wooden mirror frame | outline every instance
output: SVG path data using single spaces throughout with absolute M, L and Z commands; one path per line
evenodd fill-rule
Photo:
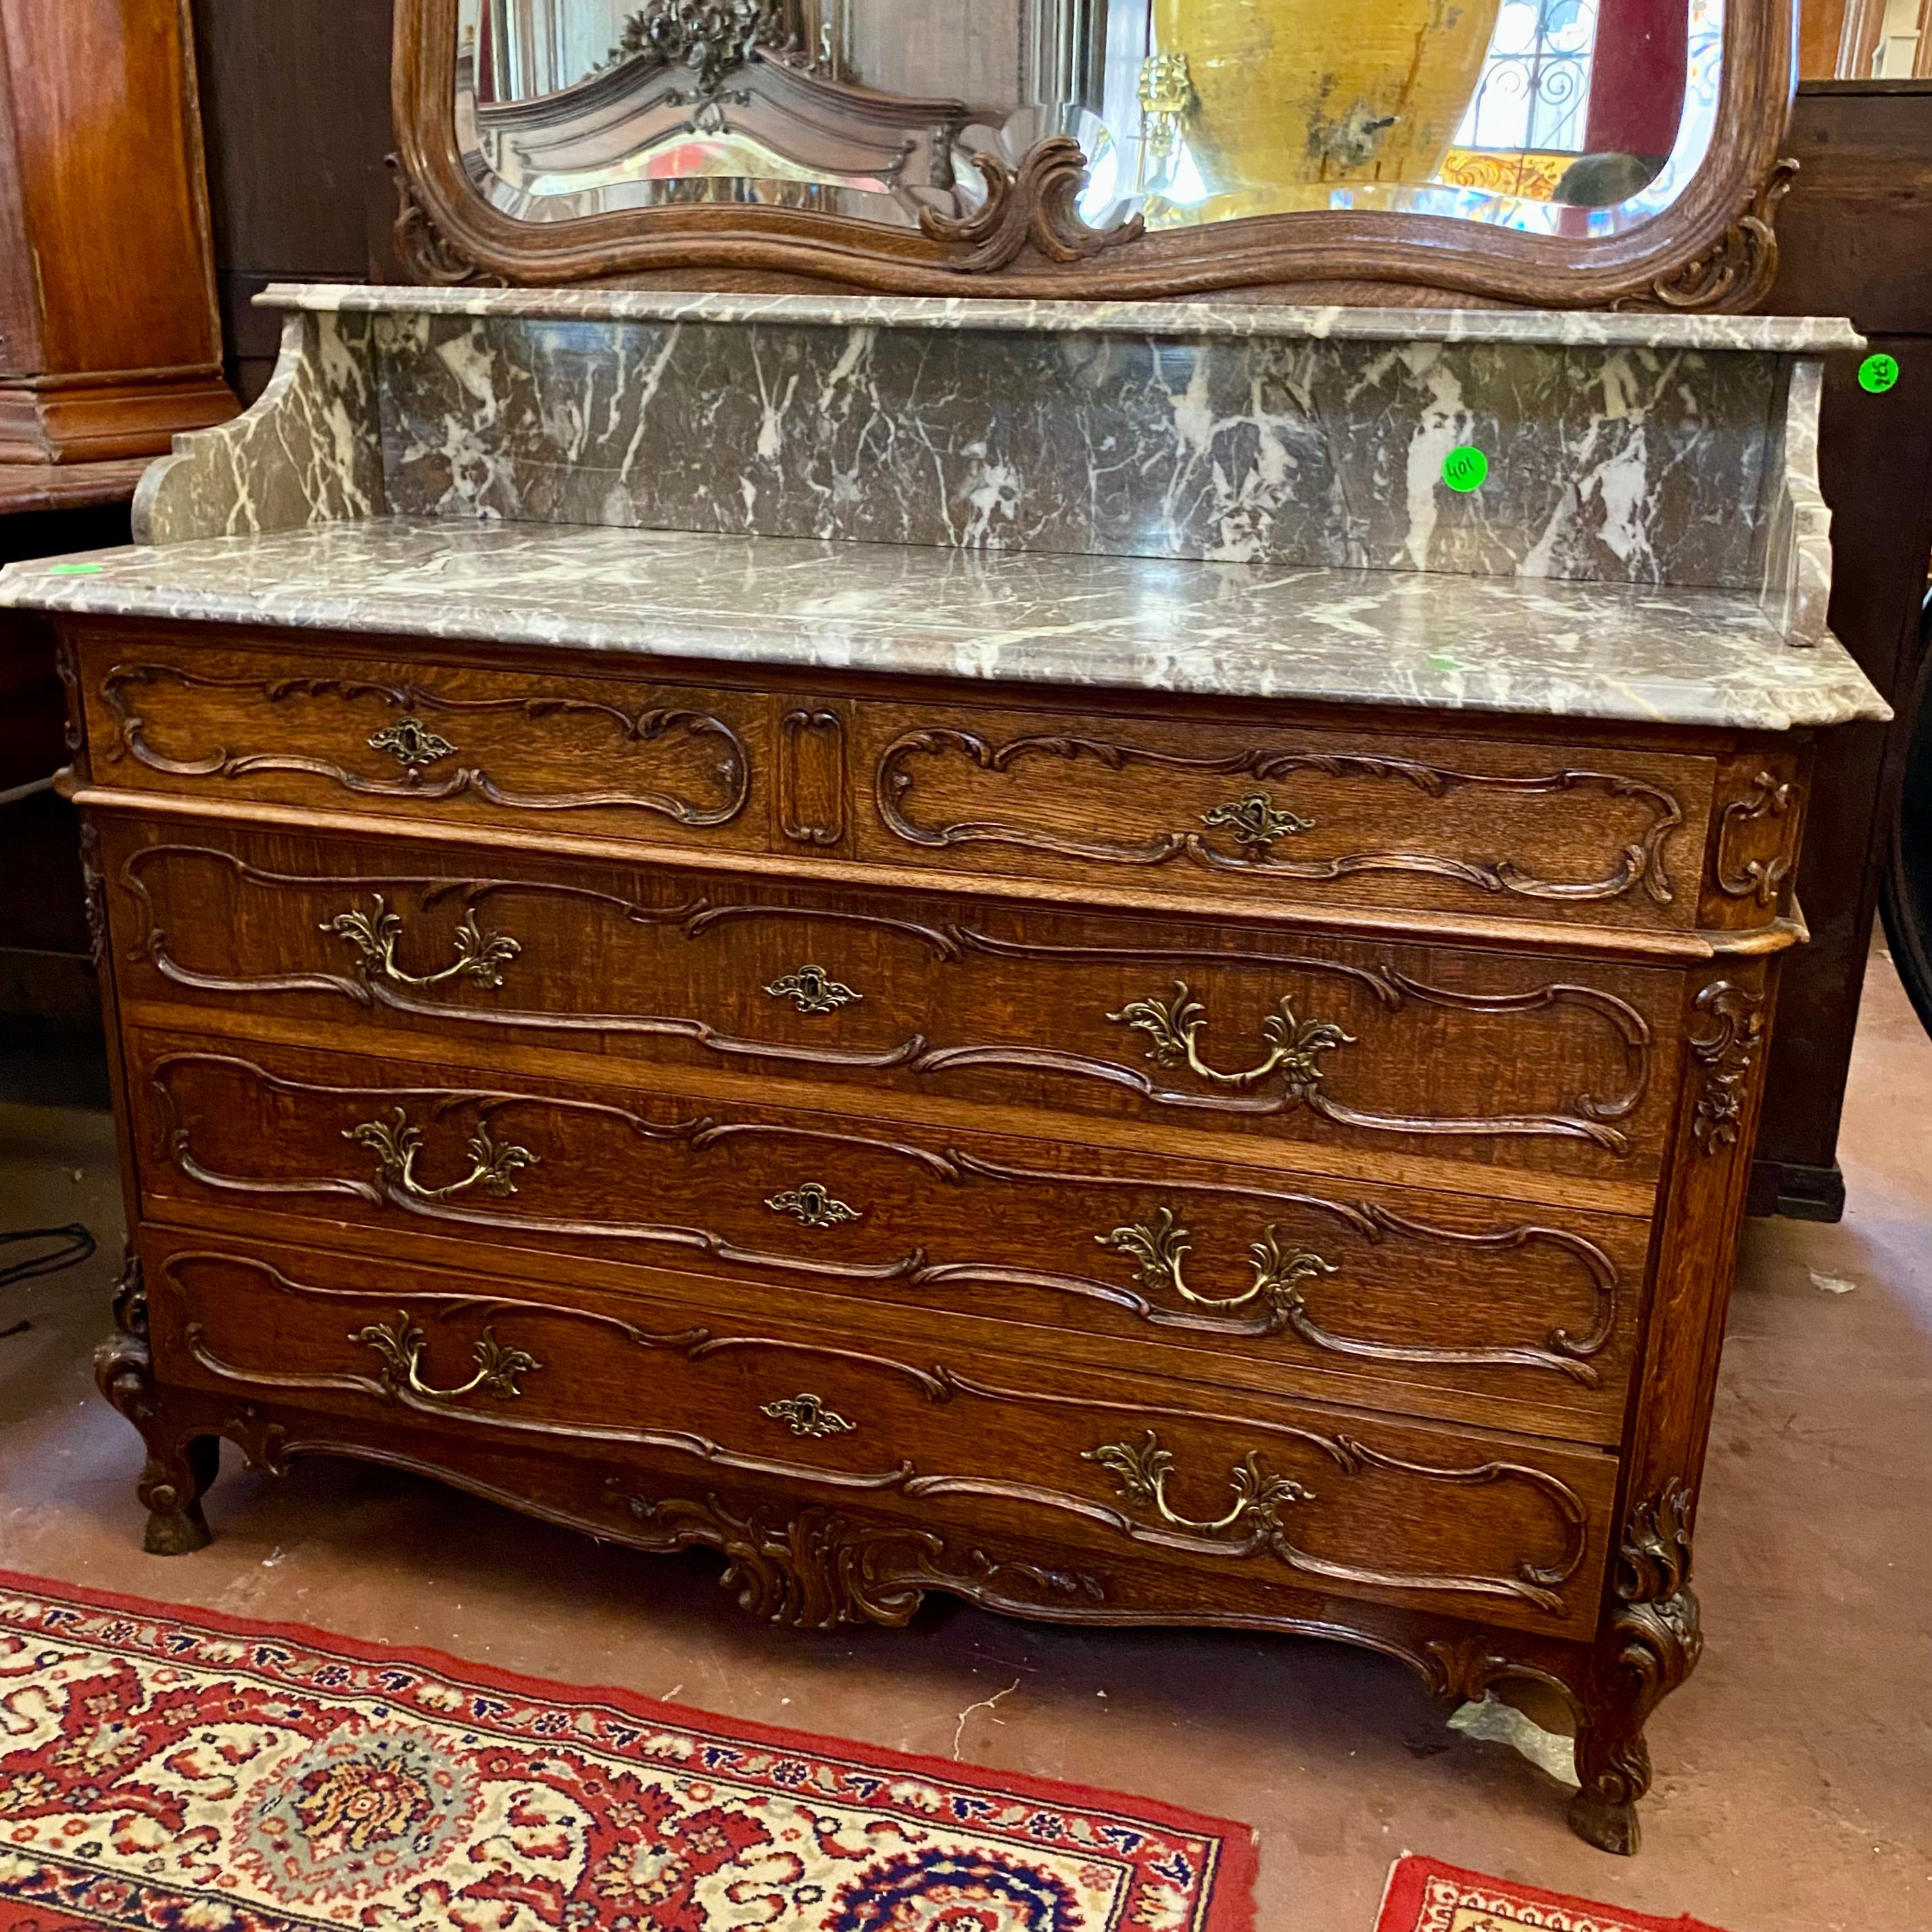
M 470 178 L 458 151 L 454 109 L 459 0 L 396 0 L 392 87 L 399 194 L 397 251 L 406 272 L 422 283 L 559 286 L 579 284 L 1055 298 L 1148 299 L 1237 292 L 1248 297 L 1411 304 L 1741 310 L 1761 297 L 1776 269 L 1773 212 L 1796 164 L 1776 158 L 1796 82 L 1796 0 L 1727 0 L 1720 100 L 1710 154 L 1672 206 L 1625 233 L 1600 238 L 1534 236 L 1454 218 L 1355 210 L 1297 212 L 1146 233 L 1136 220 L 1112 231 L 1088 229 L 1072 206 L 1084 166 L 1077 144 L 1064 135 L 1040 142 L 1013 169 L 983 165 L 992 191 L 985 208 L 958 221 L 928 217 L 922 230 L 779 207 L 691 206 L 615 212 L 551 224 L 523 222 L 490 205 Z

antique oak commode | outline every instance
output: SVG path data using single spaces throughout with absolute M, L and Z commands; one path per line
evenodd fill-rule
M 297 288 L 275 383 L 247 418 L 185 440 L 143 485 L 142 547 L 5 574 L 0 601 L 57 614 L 117 1073 L 131 1251 L 101 1385 L 143 1435 L 150 1550 L 194 1549 L 220 1437 L 273 1471 L 310 1451 L 366 1456 L 648 1550 L 712 1546 L 746 1607 L 785 1623 L 904 1622 L 932 1589 L 1024 1616 L 1099 1624 L 1203 1622 L 1334 1635 L 1406 1660 L 1445 1696 L 1533 1678 L 1574 1706 L 1582 1834 L 1632 1850 L 1649 1712 L 1697 1659 L 1691 1531 L 1779 956 L 1802 935 L 1790 898 L 1811 729 L 1882 710 L 1822 625 L 1829 560 L 1812 460 L 1821 356 L 1857 347 L 1844 324 L 1726 318 Z M 1459 446 L 1491 459 L 1474 494 L 1441 480 Z

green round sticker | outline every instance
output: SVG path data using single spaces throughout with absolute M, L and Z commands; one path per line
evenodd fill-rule
M 1461 494 L 1473 493 L 1483 484 L 1489 472 L 1489 460 L 1483 451 L 1472 446 L 1461 446 L 1452 450 L 1445 458 L 1443 467 L 1443 479 L 1450 488 Z
M 1875 352 L 1865 358 L 1858 368 L 1858 380 L 1862 387 L 1870 394 L 1882 394 L 1892 389 L 1899 380 L 1900 368 L 1895 358 L 1885 352 Z

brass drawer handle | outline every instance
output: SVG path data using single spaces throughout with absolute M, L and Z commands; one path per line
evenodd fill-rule
M 1221 1299 L 1199 1294 L 1186 1284 L 1182 1271 L 1185 1258 L 1191 1251 L 1189 1230 L 1165 1207 L 1158 1209 L 1151 1223 L 1124 1226 L 1095 1238 L 1100 1245 L 1128 1256 L 1136 1262 L 1142 1286 L 1152 1293 L 1170 1292 L 1190 1304 L 1218 1312 L 1233 1312 L 1260 1298 L 1268 1308 L 1277 1327 L 1300 1311 L 1303 1304 L 1298 1284 L 1322 1274 L 1336 1273 L 1338 1267 L 1310 1250 L 1282 1251 L 1277 1227 L 1271 1225 L 1249 1250 L 1256 1280 L 1249 1291 Z
M 1208 1022 L 1204 1005 L 1190 997 L 1185 982 L 1177 982 L 1172 1000 L 1155 995 L 1134 1001 L 1108 1018 L 1147 1032 L 1150 1041 L 1146 1058 L 1164 1066 L 1182 1060 L 1197 1076 L 1220 1085 L 1245 1090 L 1278 1074 L 1284 1075 L 1291 1094 L 1305 1095 L 1319 1084 L 1322 1073 L 1318 1056 L 1340 1046 L 1354 1043 L 1354 1039 L 1333 1022 L 1298 1022 L 1287 996 L 1280 1000 L 1278 1011 L 1263 1022 L 1262 1034 L 1269 1049 L 1266 1058 L 1252 1068 L 1235 1072 L 1224 1072 L 1207 1064 L 1200 1056 L 1196 1038 Z
M 1197 1521 L 1178 1514 L 1167 1502 L 1166 1490 L 1174 1459 L 1150 1430 L 1142 1442 L 1114 1442 L 1084 1453 L 1082 1457 L 1108 1470 L 1130 1504 L 1153 1509 L 1164 1523 L 1192 1534 L 1221 1538 L 1235 1530 L 1268 1536 L 1280 1534 L 1280 1512 L 1285 1506 L 1316 1499 L 1313 1492 L 1294 1480 L 1267 1472 L 1256 1453 L 1250 1450 L 1231 1472 L 1229 1480 L 1234 1500 L 1226 1514 L 1212 1521 Z
M 422 1380 L 420 1371 L 427 1339 L 405 1310 L 391 1324 L 374 1324 L 358 1330 L 349 1338 L 356 1343 L 375 1348 L 382 1358 L 382 1379 L 392 1393 L 408 1392 L 435 1402 L 452 1402 L 478 1392 L 512 1399 L 521 1396 L 517 1377 L 539 1370 L 544 1365 L 525 1351 L 500 1345 L 487 1327 L 473 1349 L 477 1371 L 469 1381 L 455 1388 L 438 1389 Z
M 458 748 L 413 716 L 406 716 L 374 733 L 368 741 L 370 748 L 389 752 L 400 764 L 411 769 L 424 768 L 455 752 Z
M 346 940 L 358 950 L 358 969 L 365 980 L 386 980 L 412 988 L 427 988 L 464 976 L 488 989 L 500 989 L 506 965 L 520 954 L 520 943 L 508 935 L 486 934 L 477 926 L 473 913 L 467 913 L 455 932 L 456 962 L 436 973 L 419 976 L 404 971 L 397 964 L 396 951 L 404 934 L 403 921 L 380 895 L 374 895 L 370 913 L 350 910 L 322 923 L 318 930 Z
M 813 964 L 802 966 L 766 986 L 764 990 L 774 998 L 792 998 L 800 1013 L 816 1014 L 832 1012 L 861 999 L 862 995 L 830 976 L 823 967 Z
M 498 1146 L 484 1121 L 466 1143 L 473 1164 L 470 1174 L 442 1188 L 427 1189 L 416 1180 L 415 1168 L 423 1145 L 422 1131 L 409 1122 L 405 1109 L 398 1107 L 393 1120 L 376 1120 L 344 1130 L 343 1137 L 370 1148 L 376 1155 L 382 1180 L 406 1198 L 422 1202 L 442 1202 L 481 1186 L 493 1196 L 506 1196 L 517 1192 L 512 1174 L 538 1162 L 537 1155 L 514 1143 Z
M 794 1214 L 803 1226 L 824 1228 L 862 1219 L 862 1212 L 833 1197 L 821 1183 L 808 1181 L 768 1198 L 764 1204 L 772 1210 Z
M 820 1438 L 854 1431 L 856 1426 L 826 1406 L 820 1397 L 810 1392 L 763 1405 L 760 1412 L 768 1418 L 785 1422 L 795 1436 Z
M 1222 803 L 1202 814 L 1201 822 L 1208 828 L 1228 828 L 1238 844 L 1250 850 L 1251 856 L 1261 856 L 1276 839 L 1298 836 L 1313 828 L 1313 821 L 1276 806 L 1270 794 L 1258 790 L 1240 799 Z

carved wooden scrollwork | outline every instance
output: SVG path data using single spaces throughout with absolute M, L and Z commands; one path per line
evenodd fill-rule
M 1278 1007 L 1232 1072 L 1204 1057 L 1208 1011 L 1186 992 L 1154 993 L 1100 1019 L 1136 1030 L 1149 1044 L 1139 1056 L 978 1039 L 938 1046 L 919 1032 L 868 1046 L 793 1036 L 747 1037 L 694 1014 L 533 1011 L 493 1001 L 487 1008 L 437 1002 L 391 975 L 302 974 L 250 978 L 191 970 L 172 957 L 145 875 L 149 865 L 174 855 L 209 857 L 250 883 L 334 887 L 352 881 L 267 873 L 226 854 L 190 847 L 146 848 L 124 863 L 120 880 L 148 910 L 146 955 L 167 979 L 204 990 L 242 993 L 334 989 L 358 1003 L 506 1028 L 671 1036 L 693 1040 L 721 1054 L 844 1068 L 902 1069 L 916 1078 L 974 1068 L 1039 1071 L 1138 1092 L 1158 1106 L 1251 1114 L 1286 1112 L 1305 1105 L 1333 1124 L 1367 1132 L 1445 1136 L 1580 1138 L 1618 1156 L 1628 1152 L 1629 1138 L 1616 1125 L 1641 1107 L 1652 1080 L 1653 1032 L 1642 1012 L 1620 997 L 1589 986 L 1557 982 L 1498 994 L 1471 992 L 1312 953 L 1234 953 L 1171 948 L 1146 953 L 1005 939 L 959 925 L 938 928 L 818 908 L 694 905 L 662 910 L 580 888 L 538 883 L 380 879 L 352 882 L 464 897 L 470 919 L 484 896 L 504 892 L 575 898 L 607 906 L 632 925 L 676 926 L 694 939 L 736 919 L 839 920 L 903 934 L 950 964 L 981 956 L 1070 966 L 1142 958 L 1164 965 L 1198 961 L 1204 968 L 1276 968 L 1358 988 L 1392 1015 L 1415 1004 L 1478 1015 L 1588 1014 L 1602 1023 L 1624 1060 L 1620 1090 L 1559 1094 L 1542 1110 L 1496 1115 L 1395 1116 L 1354 1108 L 1319 1078 L 1323 1056 L 1340 1046 L 1358 1057 L 1375 1045 L 1366 1028 L 1358 1044 L 1324 1018 L 1304 1020 Z
M 410 279 L 419 285 L 436 286 L 502 286 L 506 278 L 480 268 L 440 232 L 417 195 L 399 157 L 392 153 L 386 159 L 397 194 L 398 208 L 392 232 L 397 259 Z
M 1659 1701 L 1687 1678 L 1700 1660 L 1703 1643 L 1698 1602 L 1690 1587 L 1691 1498 L 1684 1484 L 1672 1481 L 1655 1496 L 1633 1504 L 1621 1545 L 1613 1584 L 1618 1604 L 1598 1641 L 1596 1678 L 1580 1704 L 1576 1766 L 1582 1787 L 1570 1807 L 1570 1822 L 1580 1834 L 1606 1850 L 1627 1854 L 1638 1848 L 1636 1804 L 1649 1788 L 1652 1771 L 1642 1727 Z
M 983 206 L 967 215 L 952 218 L 928 208 L 920 212 L 921 231 L 957 251 L 945 257 L 944 266 L 957 273 L 982 274 L 1005 268 L 1018 258 L 1029 242 L 1051 262 L 1074 262 L 1141 238 L 1144 222 L 1138 214 L 1105 231 L 1091 229 L 1078 214 L 1075 200 L 1087 178 L 1088 161 L 1077 141 L 1066 135 L 1048 136 L 1028 149 L 1016 168 L 988 152 L 976 153 L 971 158 L 986 184 Z
M 100 695 L 118 727 L 106 761 L 127 758 L 170 776 L 230 779 L 256 773 L 302 773 L 322 778 L 354 794 L 435 802 L 472 794 L 508 809 L 547 812 L 599 807 L 628 807 L 656 814 L 693 829 L 720 826 L 737 818 L 750 796 L 751 762 L 748 748 L 728 722 L 706 712 L 665 707 L 638 710 L 559 694 L 464 699 L 421 687 L 334 677 L 250 678 L 190 671 L 175 664 L 123 663 L 113 667 L 102 680 Z M 173 757 L 158 751 L 148 738 L 148 720 L 134 707 L 141 692 L 164 686 L 244 692 L 271 708 L 301 699 L 380 703 L 422 733 L 420 713 L 512 714 L 536 724 L 559 716 L 592 718 L 614 730 L 624 746 L 650 746 L 681 736 L 717 749 L 712 772 L 721 796 L 714 801 L 687 799 L 668 792 L 632 792 L 593 782 L 580 791 L 525 793 L 502 784 L 483 766 L 466 764 L 433 778 L 428 771 L 456 748 L 446 742 L 433 758 L 404 757 L 397 777 L 369 777 L 321 752 L 236 752 L 224 747 L 197 756 Z M 346 730 L 344 750 L 373 742 L 364 731 Z
M 1742 826 L 1768 819 L 1784 827 L 1797 796 L 1797 788 L 1788 782 L 1780 782 L 1768 772 L 1755 774 L 1744 796 L 1729 800 L 1722 808 L 1714 871 L 1718 888 L 1726 897 L 1752 899 L 1765 908 L 1775 905 L 1792 868 L 1790 855 L 1781 848 L 1769 858 L 1754 857 L 1735 863 L 1730 843 Z
M 845 1623 L 865 1622 L 896 1629 L 908 1624 L 923 1600 L 926 1585 L 918 1580 L 926 1558 L 939 1556 L 944 1540 L 932 1532 L 857 1523 L 836 1510 L 808 1505 L 792 1514 L 766 1505 L 740 1514 L 713 1492 L 700 1498 L 653 1498 L 637 1495 L 626 1499 L 632 1520 L 626 1540 L 656 1552 L 669 1552 L 699 1546 L 718 1550 L 728 1560 L 721 1581 L 747 1612 L 762 1620 L 800 1628 L 832 1629 Z
M 1799 171 L 1801 164 L 1794 158 L 1780 158 L 1740 204 L 1730 226 L 1712 246 L 1667 275 L 1654 279 L 1646 292 L 1624 297 L 1613 305 L 1620 309 L 1744 311 L 1754 307 L 1768 291 L 1776 277 L 1780 250 L 1774 226 L 1775 211 Z
M 1766 1031 L 1764 995 L 1726 980 L 1707 986 L 1696 997 L 1694 1006 L 1706 1028 L 1689 1036 L 1692 1053 L 1701 1070 L 1694 1106 L 1693 1132 L 1697 1144 L 1707 1154 L 1718 1154 L 1735 1145 L 1741 1136 L 1751 1072 Z
M 1467 772 L 1378 754 L 1251 750 L 1220 757 L 1194 756 L 1073 736 L 1027 735 L 996 745 L 970 730 L 926 727 L 902 734 L 879 754 L 873 788 L 880 820 L 899 839 L 932 850 L 981 842 L 1006 844 L 1066 858 L 1138 867 L 1162 866 L 1179 859 L 1211 871 L 1322 882 L 1369 872 L 1406 873 L 1446 878 L 1490 893 L 1566 903 L 1613 900 L 1637 889 L 1660 907 L 1674 900 L 1664 853 L 1670 834 L 1684 822 L 1682 802 L 1664 788 L 1625 775 L 1576 769 L 1522 777 Z M 1137 767 L 1187 777 L 1242 776 L 1279 783 L 1299 774 L 1395 782 L 1436 802 L 1466 788 L 1486 796 L 1549 796 L 1581 792 L 1640 801 L 1649 818 L 1637 837 L 1606 854 L 1606 869 L 1594 878 L 1552 879 L 1510 859 L 1479 860 L 1424 850 L 1365 850 L 1321 858 L 1295 857 L 1293 838 L 1277 854 L 1276 839 L 1313 830 L 1312 822 L 1262 794 L 1141 838 L 1108 837 L 1098 830 L 1106 814 L 1096 809 L 1095 831 L 1077 834 L 1052 830 L 1022 815 L 926 822 L 915 816 L 916 760 L 959 756 L 980 772 L 1005 775 L 1034 759 L 1090 764 L 1117 773 Z
M 1537 1367 L 1594 1388 L 1600 1379 L 1592 1364 L 1616 1333 L 1620 1284 L 1617 1264 L 1598 1244 L 1570 1231 L 1532 1222 L 1506 1222 L 1478 1232 L 1438 1226 L 1376 1204 L 1108 1174 L 1040 1170 L 847 1132 L 697 1119 L 666 1126 L 610 1106 L 529 1096 L 468 1095 L 436 1089 L 413 1096 L 441 1114 L 467 1102 L 482 1116 L 468 1140 L 472 1174 L 433 1190 L 414 1180 L 422 1136 L 391 1114 L 350 1132 L 376 1156 L 377 1179 L 319 1172 L 280 1180 L 217 1171 L 196 1150 L 193 1124 L 179 1119 L 173 1086 L 178 1068 L 194 1065 L 227 1070 L 296 1102 L 380 1100 L 382 1089 L 334 1089 L 286 1080 L 240 1058 L 198 1052 L 170 1057 L 153 1073 L 170 1157 L 202 1186 L 244 1196 L 346 1194 L 376 1204 L 393 1202 L 420 1218 L 698 1250 L 719 1260 L 756 1268 L 940 1289 L 980 1283 L 1008 1284 L 1106 1303 L 1156 1327 L 1256 1338 L 1288 1331 L 1318 1352 L 1345 1358 L 1451 1367 Z M 1352 1294 L 1323 1309 L 1316 1286 L 1338 1270 L 1319 1254 L 1283 1244 L 1270 1224 L 1250 1247 L 1255 1279 L 1246 1292 L 1214 1297 L 1190 1291 L 1182 1276 L 1189 1232 L 1170 1208 L 1092 1238 L 1133 1264 L 1136 1286 L 1102 1274 L 1055 1273 L 1004 1259 L 996 1244 L 983 1258 L 932 1258 L 925 1247 L 890 1245 L 877 1258 L 827 1258 L 810 1230 L 860 1221 L 861 1214 L 819 1186 L 796 1200 L 766 1196 L 754 1178 L 749 1198 L 802 1222 L 800 1244 L 784 1251 L 749 1248 L 714 1229 L 659 1222 L 512 1214 L 488 1204 L 517 1191 L 516 1176 L 536 1163 L 517 1143 L 500 1144 L 487 1126 L 490 1110 L 520 1104 L 540 1107 L 554 1118 L 588 1117 L 609 1121 L 628 1141 L 685 1144 L 698 1156 L 749 1143 L 886 1156 L 916 1169 L 922 1186 L 1076 1186 L 1086 1191 L 1232 1196 L 1276 1214 L 1288 1204 L 1372 1246 L 1391 1239 L 1417 1249 L 1418 1265 L 1432 1251 L 1503 1254 L 1538 1248 L 1568 1257 L 1590 1291 L 1588 1316 L 1575 1330 L 1560 1325 L 1485 1346 L 1423 1334 L 1378 1339 L 1347 1332 Z M 1546 1299 L 1528 1312 L 1539 1327 L 1549 1318 Z
M 839 714 L 832 711 L 794 710 L 787 712 L 779 724 L 778 800 L 780 822 L 784 836 L 793 842 L 818 848 L 836 846 L 844 837 L 848 784 L 844 728 Z
M 130 1244 L 112 1302 L 116 1331 L 96 1352 L 93 1368 L 100 1392 L 140 1433 L 148 1454 L 136 1492 L 150 1515 L 144 1547 L 152 1555 L 182 1555 L 202 1547 L 211 1540 L 199 1500 L 216 1472 L 218 1444 L 211 1437 L 190 1435 L 175 1422 L 156 1378 L 150 1334 L 148 1305 L 142 1262 Z

